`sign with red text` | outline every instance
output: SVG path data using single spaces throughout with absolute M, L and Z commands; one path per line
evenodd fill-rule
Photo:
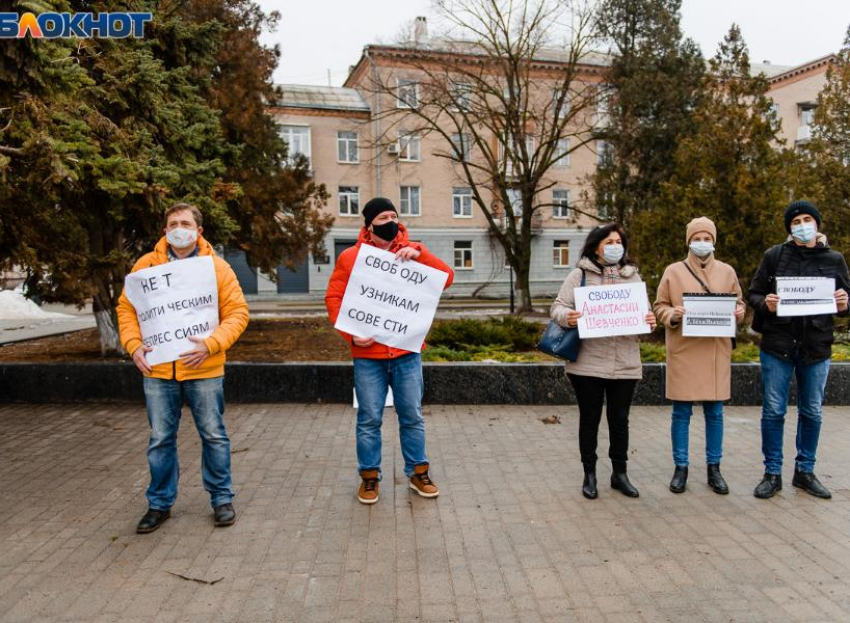
M 617 284 L 581 287 L 575 289 L 575 309 L 583 315 L 578 320 L 579 335 L 582 339 L 591 338 L 608 337 L 649 333 L 651 330 L 646 321 L 646 315 L 650 312 L 645 282 L 629 282 Z
M 448 274 L 415 261 L 401 261 L 395 259 L 395 254 L 364 244 L 360 248 L 348 282 L 335 328 L 346 333 L 363 338 L 374 338 L 378 343 L 412 352 L 419 352 L 432 323 Z
M 153 365 L 178 360 L 179 354 L 197 348 L 189 337 L 208 338 L 219 325 L 217 282 L 212 255 L 174 261 L 131 273 L 125 277 L 125 294 L 135 309 L 144 344 L 153 350 L 145 355 L 148 363 Z

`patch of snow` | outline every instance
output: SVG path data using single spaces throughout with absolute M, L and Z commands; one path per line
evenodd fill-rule
M 71 318 L 74 317 L 66 314 L 45 311 L 18 291 L 6 290 L 0 291 L 0 320 L 6 320 L 31 319 L 35 320 Z

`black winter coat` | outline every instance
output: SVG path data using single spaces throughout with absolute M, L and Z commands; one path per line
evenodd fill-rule
M 833 317 L 829 314 L 797 317 L 780 317 L 766 309 L 765 296 L 776 292 L 775 276 L 802 277 L 833 277 L 836 281 L 836 289 L 843 289 L 850 293 L 850 278 L 846 261 L 841 254 L 830 249 L 824 237 L 820 236 L 818 245 L 811 248 L 798 246 L 792 240 L 773 247 L 766 252 L 748 289 L 748 304 L 755 309 L 753 328 L 762 333 L 761 348 L 768 353 L 788 359 L 797 351 L 806 365 L 830 359 L 834 333 Z M 849 314 L 846 309 L 840 316 Z

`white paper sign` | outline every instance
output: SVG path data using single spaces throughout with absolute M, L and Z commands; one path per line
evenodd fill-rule
M 188 337 L 206 338 L 219 326 L 218 303 L 218 291 L 213 259 L 210 255 L 174 261 L 131 273 L 125 277 L 125 294 L 136 310 L 144 344 L 153 349 L 146 357 L 149 364 L 153 365 L 178 360 L 179 354 L 197 347 Z
M 734 338 L 736 334 L 736 324 L 735 313 L 737 305 L 737 294 L 684 294 L 683 299 L 683 305 L 685 309 L 685 314 L 682 319 L 682 335 L 686 337 L 729 337 Z
M 776 293 L 780 298 L 777 308 L 777 316 L 804 316 L 837 313 L 837 305 L 834 297 L 835 287 L 835 279 L 820 277 L 776 277 Z
M 378 343 L 413 352 L 419 352 L 432 323 L 448 274 L 415 261 L 397 261 L 394 254 L 369 245 L 361 245 L 348 282 L 335 328 L 339 330 L 361 338 L 374 338 Z
M 576 310 L 583 315 L 578 321 L 579 336 L 583 339 L 588 338 L 606 337 L 649 333 L 651 330 L 645 319 L 649 309 L 645 283 L 640 282 L 581 287 L 575 289 Z

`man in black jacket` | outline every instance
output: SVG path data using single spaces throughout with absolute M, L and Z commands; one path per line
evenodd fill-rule
M 792 374 L 796 374 L 798 420 L 796 442 L 797 452 L 793 484 L 820 498 L 830 498 L 831 494 L 813 473 L 821 424 L 823 399 L 829 368 L 833 339 L 833 319 L 831 314 L 792 317 L 775 315 L 780 297 L 776 293 L 776 276 L 835 278 L 837 288 L 834 294 L 839 316 L 847 315 L 850 284 L 847 265 L 843 256 L 829 248 L 825 235 L 818 233 L 823 219 L 817 208 L 808 201 L 795 201 L 785 210 L 785 226 L 790 235 L 788 241 L 767 251 L 749 287 L 748 301 L 755 311 L 753 328 L 761 332 L 760 356 L 763 386 L 763 400 L 761 426 L 765 471 L 764 478 L 754 491 L 756 498 L 769 498 L 782 488 L 783 431 Z

